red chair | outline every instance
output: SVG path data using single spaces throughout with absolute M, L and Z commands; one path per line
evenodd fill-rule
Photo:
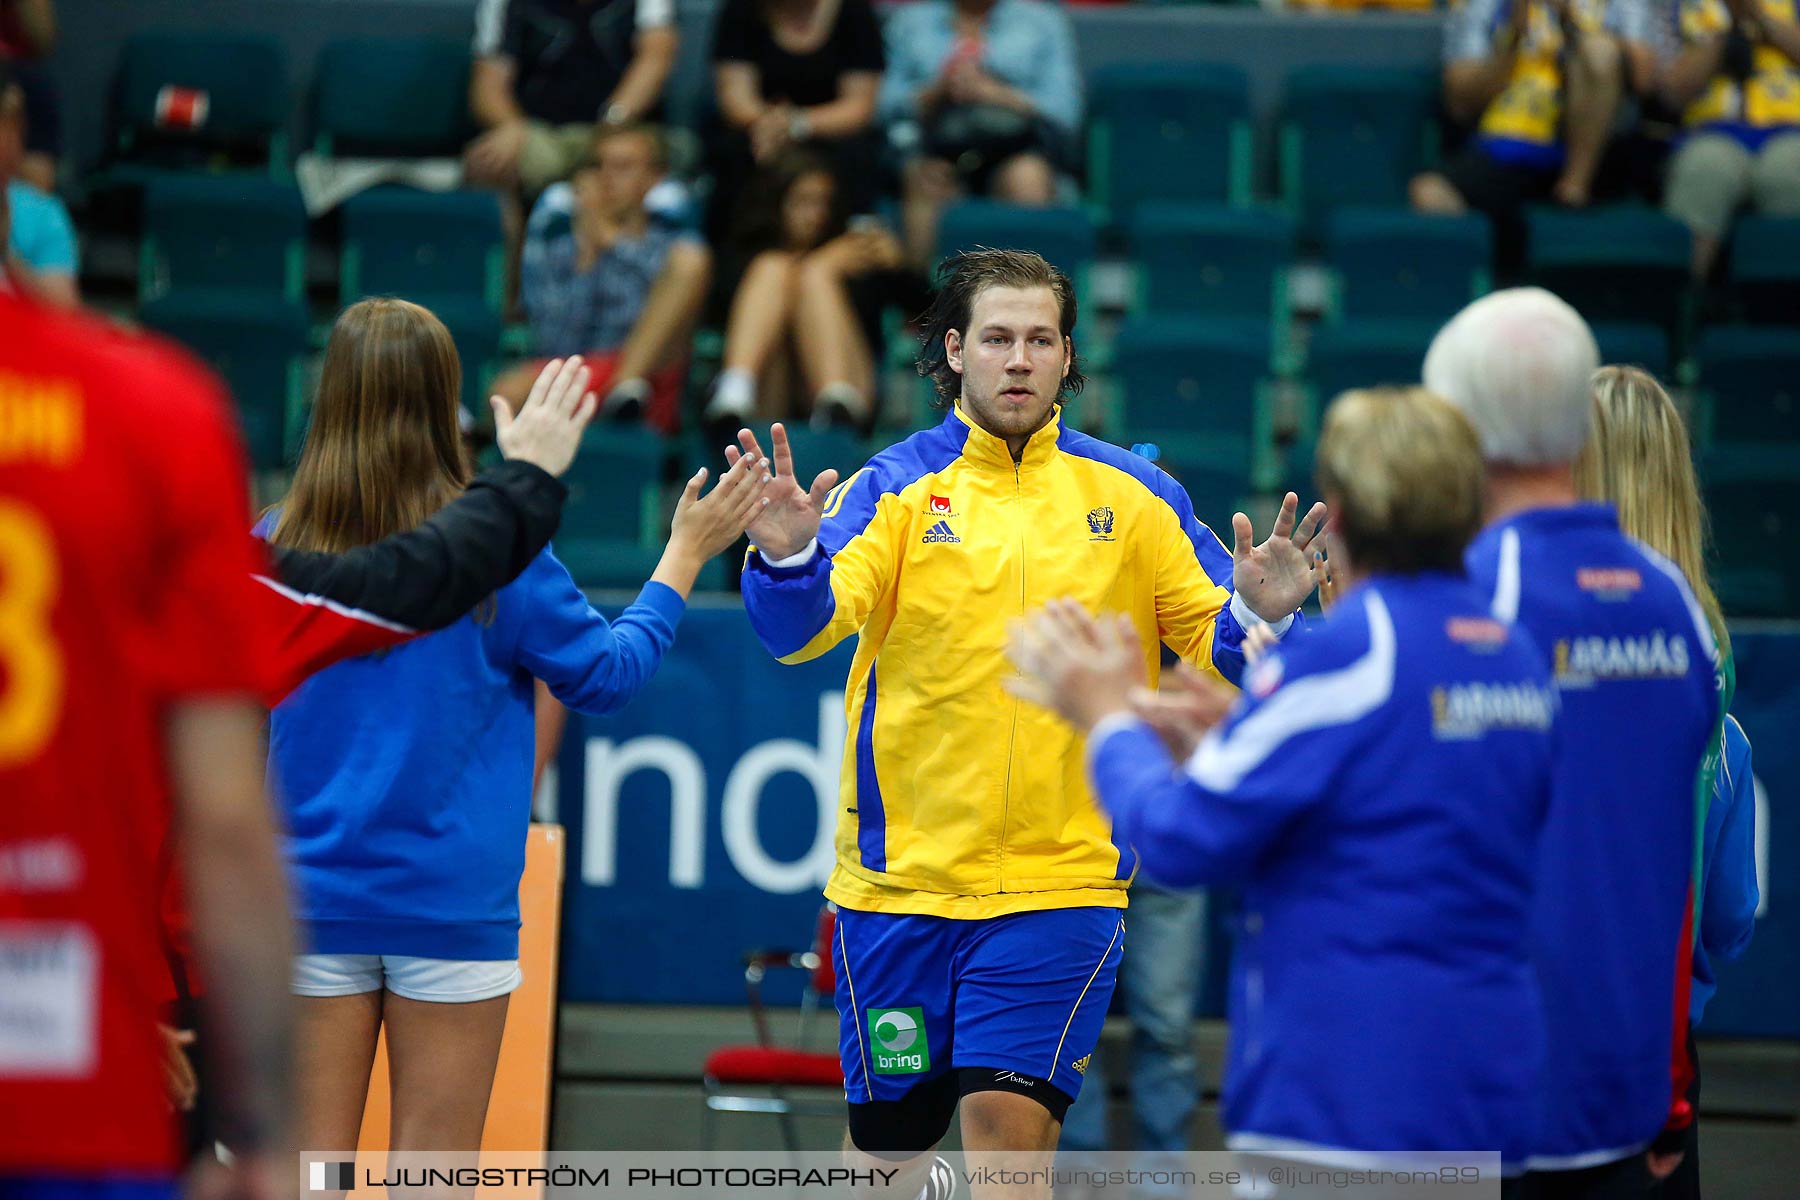
M 819 913 L 811 950 L 798 953 L 786 950 L 753 951 L 745 956 L 745 981 L 756 1044 L 722 1046 L 709 1055 L 704 1065 L 705 1110 L 702 1120 L 702 1149 L 710 1149 L 714 1143 L 712 1114 L 722 1112 L 762 1113 L 777 1116 L 785 1146 L 795 1152 L 799 1146 L 792 1119 L 795 1114 L 830 1115 L 842 1113 L 843 1074 L 838 1052 L 801 1049 L 814 1014 L 821 1008 L 834 1013 L 835 971 L 832 944 L 835 934 L 836 906 L 828 901 Z M 760 988 L 769 969 L 796 969 L 808 972 L 793 1046 L 776 1043 Z M 829 1099 L 789 1096 L 788 1088 L 835 1088 L 838 1094 Z

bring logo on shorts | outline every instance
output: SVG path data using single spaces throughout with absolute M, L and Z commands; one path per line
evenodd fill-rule
M 873 1074 L 890 1075 L 923 1074 L 931 1069 L 928 1041 L 921 1008 L 917 1007 L 873 1008 L 867 1010 L 867 1026 L 873 1060 L 871 1068 Z

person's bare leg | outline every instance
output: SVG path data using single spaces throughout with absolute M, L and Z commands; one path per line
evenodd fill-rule
M 18 176 L 25 182 L 43 192 L 54 194 L 57 189 L 57 178 L 58 166 L 56 158 L 43 152 L 27 152 L 23 157 L 18 168 Z
M 733 297 L 726 326 L 723 365 L 726 370 L 739 369 L 759 378 L 787 331 L 794 307 L 798 259 L 792 254 L 779 251 L 767 251 L 753 259 Z
M 1043 1105 L 1026 1096 L 1010 1092 L 984 1091 L 963 1096 L 960 1108 L 964 1150 L 971 1170 L 989 1165 L 1019 1172 L 1046 1172 L 1051 1165 L 1062 1126 Z M 985 1183 L 978 1179 L 971 1184 L 971 1193 L 975 1200 L 1050 1200 L 1051 1188 L 1046 1175 L 1011 1184 Z
M 1014 204 L 1043 207 L 1053 204 L 1056 198 L 1056 181 L 1054 168 L 1046 158 L 1036 153 L 1024 153 L 1012 157 L 999 165 L 994 174 L 990 190 L 995 199 Z
M 672 247 L 632 330 L 621 347 L 613 381 L 642 380 L 687 354 L 694 325 L 701 311 L 710 282 L 712 262 L 710 252 L 699 243 L 683 241 Z
M 906 165 L 903 176 L 902 225 L 905 250 L 909 260 L 920 269 L 929 272 L 937 260 L 936 245 L 938 222 L 944 207 L 959 196 L 960 192 L 952 165 L 941 159 L 924 158 L 911 161 Z
M 1426 172 L 1414 177 L 1408 187 L 1409 199 L 1415 211 L 1430 215 L 1459 216 L 1467 212 L 1467 202 L 1445 176 L 1434 172 Z
M 392 1091 L 390 1149 L 391 1167 L 426 1166 L 477 1166 L 481 1141 L 510 998 L 506 995 L 469 1003 L 437 1003 L 412 1000 L 389 993 L 385 1004 Z M 473 1195 L 473 1189 L 407 1189 L 408 1197 L 427 1196 L 437 1200 Z
M 808 387 L 815 398 L 829 386 L 858 420 L 867 416 L 875 373 L 871 355 L 843 278 L 827 264 L 809 256 L 800 264 L 793 337 Z
M 383 1013 L 383 991 L 379 990 L 343 997 L 296 997 L 296 1074 L 300 1149 L 321 1151 L 354 1151 L 357 1147 Z
M 847 1128 L 842 1143 L 842 1158 L 845 1166 L 851 1170 L 864 1171 L 876 1170 L 896 1172 L 888 1183 L 883 1184 L 863 1194 L 901 1200 L 913 1200 L 924 1188 L 937 1151 L 936 1145 L 912 1158 L 900 1159 L 866 1154 L 855 1146 Z
M 1566 125 L 1567 156 L 1564 169 L 1553 189 L 1556 202 L 1569 207 L 1585 207 L 1590 201 L 1593 184 L 1610 137 L 1624 86 L 1624 51 L 1617 40 L 1602 33 L 1583 33 L 1574 53 L 1567 56 L 1566 83 L 1567 100 Z
M 489 393 L 505 399 L 515 412 L 523 405 L 541 369 L 541 364 L 537 362 L 524 362 L 502 370 L 490 384 Z

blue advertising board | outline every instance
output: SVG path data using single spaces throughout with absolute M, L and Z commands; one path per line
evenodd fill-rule
M 563 995 L 572 1001 L 731 1004 L 743 999 L 742 954 L 752 948 L 805 948 L 833 855 L 838 770 L 845 734 L 841 697 L 851 655 L 850 642 L 815 662 L 786 668 L 770 658 L 753 636 L 740 608 L 692 610 L 655 680 L 623 713 L 603 719 L 572 716 L 558 765 L 558 817 L 569 830 L 570 857 L 564 916 Z M 1765 905 L 1745 959 L 1719 968 L 1720 990 L 1707 1012 L 1708 1033 L 1800 1037 L 1800 633 L 1746 632 L 1736 638 L 1738 688 L 1735 709 L 1752 742 L 1759 786 L 1758 853 Z

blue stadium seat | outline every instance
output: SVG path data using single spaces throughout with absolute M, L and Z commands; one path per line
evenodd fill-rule
M 185 344 L 220 373 L 236 400 L 251 461 L 257 469 L 274 469 L 292 461 L 298 446 L 303 405 L 302 384 L 309 329 L 308 314 L 302 305 L 274 296 L 260 298 L 239 293 L 194 291 L 173 293 L 143 305 L 139 316 L 146 326 Z
M 1700 385 L 1708 400 L 1709 437 L 1716 442 L 1779 444 L 1800 459 L 1800 335 L 1791 330 L 1761 327 L 1720 327 L 1707 330 L 1700 339 L 1698 355 Z
M 1340 206 L 1407 206 L 1407 181 L 1426 166 L 1437 135 L 1435 121 L 1440 87 L 1436 72 L 1348 66 L 1312 66 L 1296 69 L 1286 80 L 1280 134 L 1281 189 L 1284 201 L 1315 232 L 1328 211 Z
M 1702 461 L 1702 488 L 1712 533 L 1716 560 L 1711 577 L 1725 611 L 1733 617 L 1791 618 L 1800 608 L 1800 558 L 1789 550 L 1800 535 L 1800 478 L 1791 448 L 1717 443 Z
M 1221 64 L 1189 63 L 1133 63 L 1102 68 L 1091 75 L 1088 102 L 1088 183 L 1090 198 L 1100 213 L 1115 224 L 1125 221 L 1136 206 L 1148 202 L 1249 204 L 1251 197 L 1252 152 L 1248 79 L 1242 68 Z
M 1276 210 L 1148 204 L 1136 209 L 1128 225 L 1128 245 L 1139 270 L 1139 309 L 1153 314 L 1188 314 L 1212 318 L 1230 318 L 1284 326 L 1287 317 L 1286 276 L 1295 251 L 1296 231 L 1293 217 Z
M 455 341 L 462 367 L 462 403 L 472 417 L 480 420 L 488 414 L 487 389 L 497 372 L 502 355 L 502 341 L 505 330 L 503 318 L 479 298 L 438 297 L 423 299 L 402 294 L 402 298 L 411 299 L 431 309 L 443 323 Z
M 666 450 L 662 437 L 648 430 L 597 426 L 590 429 L 565 479 L 570 493 L 553 547 L 576 580 L 584 587 L 637 587 L 649 578 L 661 553 L 661 487 Z
M 1318 327 L 1308 350 L 1306 375 L 1320 411 L 1337 395 L 1347 390 L 1382 385 L 1418 385 L 1425 353 L 1440 326 L 1436 321 L 1347 320 Z
M 1687 227 L 1659 211 L 1640 207 L 1603 207 L 1585 211 L 1539 208 L 1528 213 L 1527 271 L 1533 281 L 1563 297 L 1589 320 L 1643 320 L 1674 329 L 1687 311 L 1691 239 Z
M 139 294 L 143 301 L 190 289 L 219 289 L 297 301 L 302 299 L 307 218 L 297 187 L 254 175 L 170 174 L 154 179 L 144 191 L 144 237 L 140 247 Z
M 498 196 L 488 191 L 429 192 L 405 187 L 380 187 L 348 199 L 342 206 L 342 249 L 340 284 L 344 304 L 368 294 L 398 294 L 430 307 L 434 301 L 449 298 L 483 303 L 497 313 L 504 307 L 505 267 L 504 233 Z
M 1800 324 L 1800 257 L 1800 218 L 1747 215 L 1738 221 L 1732 235 L 1731 264 L 1732 284 L 1748 320 L 1762 323 Z
M 133 34 L 122 49 L 115 85 L 113 120 L 118 141 L 114 151 L 120 160 L 199 166 L 210 156 L 225 152 L 240 153 L 247 159 L 285 167 L 286 145 L 284 130 L 289 108 L 287 65 L 282 48 L 274 38 L 223 33 L 159 32 Z M 191 130 L 172 129 L 158 119 L 158 101 L 165 89 L 182 89 L 204 96 L 204 118 Z
M 1153 441 L 1174 458 L 1190 458 L 1195 454 L 1236 459 L 1247 467 L 1268 440 L 1269 418 L 1263 395 L 1268 367 L 1268 333 L 1247 337 L 1242 321 L 1215 322 L 1183 316 L 1144 316 L 1127 319 L 1118 331 L 1111 377 L 1120 394 L 1116 422 L 1108 428 L 1113 440 L 1126 444 Z
M 1491 226 L 1480 216 L 1444 217 L 1415 214 L 1405 209 L 1346 208 L 1333 211 L 1326 219 L 1324 241 L 1326 260 L 1335 277 L 1332 315 L 1354 319 L 1409 319 L 1445 321 L 1488 288 L 1492 246 Z
M 1598 321 L 1590 325 L 1597 343 L 1602 364 L 1638 366 L 1652 373 L 1667 386 L 1673 367 L 1668 336 L 1662 328 L 1654 324 L 1639 322 Z
M 1036 251 L 1073 279 L 1086 270 L 1096 256 L 1097 236 L 1092 220 L 1079 208 L 1034 208 L 973 199 L 953 205 L 944 211 L 938 231 L 938 251 L 940 257 L 979 246 Z
M 331 42 L 321 51 L 316 71 L 313 113 L 316 150 L 327 155 L 436 156 L 458 154 L 473 131 L 467 107 L 469 56 L 466 42 L 402 38 L 351 38 Z

